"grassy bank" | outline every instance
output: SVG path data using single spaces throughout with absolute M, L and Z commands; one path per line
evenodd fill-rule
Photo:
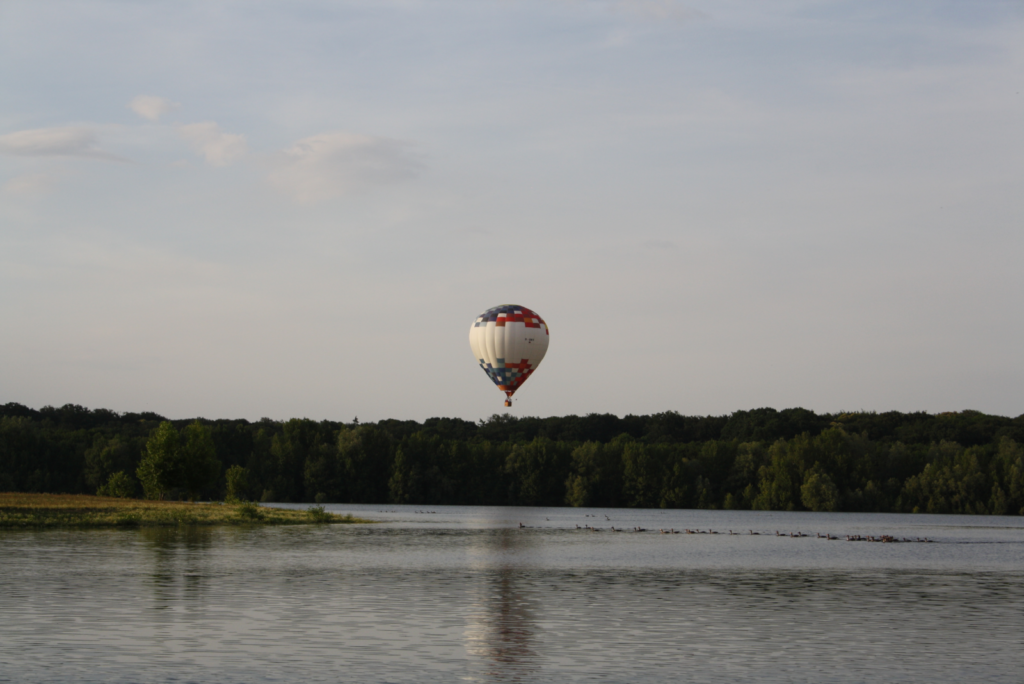
M 239 504 L 196 503 L 126 499 L 80 495 L 21 493 L 0 493 L 0 528 L 107 527 L 201 525 L 276 525 L 362 523 L 371 521 L 326 512 L 319 506 L 307 510 L 288 510 L 259 506 L 253 503 Z

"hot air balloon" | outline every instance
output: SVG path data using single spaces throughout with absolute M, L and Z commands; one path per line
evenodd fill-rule
M 502 305 L 487 310 L 476 319 L 471 328 L 469 337 L 472 350 L 481 367 L 506 396 L 505 407 L 511 406 L 511 398 L 516 391 L 536 369 L 545 355 L 549 341 L 549 332 L 547 324 L 536 312 L 518 305 Z

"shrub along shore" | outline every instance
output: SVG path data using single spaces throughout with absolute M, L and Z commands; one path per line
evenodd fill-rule
M 107 527 L 160 527 L 184 525 L 291 525 L 322 523 L 349 523 L 370 522 L 347 515 L 343 516 L 324 511 L 322 506 L 314 506 L 306 510 L 286 510 L 242 502 L 233 504 L 154 501 L 84 495 L 17 493 L 0 493 L 0 528 Z
M 820 415 L 805 409 L 757 409 L 720 416 L 686 416 L 671 412 L 643 416 L 598 414 L 541 418 L 500 415 L 476 423 L 455 418 L 367 423 L 307 420 L 169 420 L 152 413 L 121 413 L 72 405 L 34 409 L 11 403 L 0 406 L 0 491 L 89 493 L 152 499 L 229 499 L 292 502 L 439 505 L 505 505 L 952 513 L 1024 515 L 1024 415 L 1015 418 L 965 411 L 943 413 L 859 412 Z

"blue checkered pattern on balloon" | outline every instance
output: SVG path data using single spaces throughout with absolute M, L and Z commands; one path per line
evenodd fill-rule
M 481 366 L 496 385 L 501 386 L 516 388 L 532 373 L 533 369 L 529 367 L 529 364 L 521 363 L 526 368 L 512 367 L 504 367 L 504 359 L 499 359 L 495 360 L 503 367 L 496 368 L 482 359 L 479 362 Z

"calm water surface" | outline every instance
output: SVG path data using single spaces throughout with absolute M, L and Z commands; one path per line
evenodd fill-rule
M 0 681 L 23 682 L 736 682 L 1024 682 L 1024 519 L 999 517 L 519 508 L 329 506 L 383 522 L 373 525 L 290 528 L 0 532 Z M 890 544 L 823 540 L 815 535 L 888 535 L 932 541 Z M 658 528 L 701 529 L 705 534 L 658 534 Z M 774 536 L 802 531 L 807 537 Z

